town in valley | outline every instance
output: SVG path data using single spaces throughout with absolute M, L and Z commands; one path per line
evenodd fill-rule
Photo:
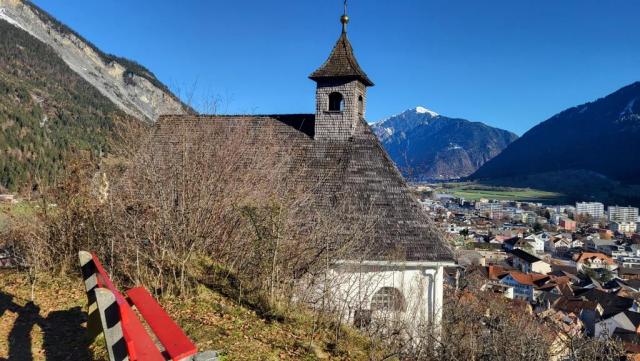
M 456 248 L 457 267 L 447 268 L 447 283 L 450 288 L 471 292 L 488 291 L 525 306 L 521 311 L 560 324 L 577 333 L 582 333 L 591 337 L 614 336 L 623 340 L 630 350 L 635 350 L 639 341 L 637 331 L 640 327 L 640 257 L 639 208 L 631 206 L 606 205 L 596 201 L 583 201 L 570 204 L 550 204 L 534 201 L 500 200 L 477 197 L 473 201 L 447 192 L 447 188 L 437 184 L 414 185 L 414 190 L 420 197 L 420 202 L 447 234 L 447 238 Z

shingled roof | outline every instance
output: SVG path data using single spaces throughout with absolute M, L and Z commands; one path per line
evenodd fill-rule
M 336 212 L 336 198 L 349 205 L 349 210 L 337 218 L 337 222 L 365 222 L 372 224 L 365 252 L 353 255 L 353 259 L 407 261 L 435 261 L 452 262 L 453 254 L 449 246 L 442 238 L 441 233 L 424 212 L 394 165 L 365 121 L 361 120 L 348 141 L 329 141 L 314 139 L 315 115 L 296 115 L 228 116 L 161 116 L 156 126 L 153 144 L 165 162 L 176 162 L 182 150 L 179 127 L 186 126 L 189 131 L 207 135 L 207 144 L 211 144 L 213 150 L 217 140 L 243 126 L 251 128 L 245 134 L 247 145 L 259 150 L 266 143 L 277 143 L 277 153 L 293 158 L 287 171 L 294 183 L 311 184 L 314 190 L 312 203 L 315 211 L 322 213 Z
M 344 31 L 338 40 L 326 62 L 309 76 L 310 79 L 317 81 L 324 79 L 338 78 L 353 79 L 357 79 L 361 81 L 367 86 L 373 86 L 374 84 L 360 67 L 354 55 L 352 47 Z

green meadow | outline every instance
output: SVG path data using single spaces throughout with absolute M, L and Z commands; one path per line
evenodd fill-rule
M 564 194 L 528 188 L 519 188 L 491 186 L 474 183 L 444 183 L 430 185 L 438 192 L 451 194 L 458 197 L 462 197 L 468 200 L 478 200 L 483 198 L 497 200 L 503 200 L 524 201 L 550 203 L 555 203 L 562 202 L 565 198 Z

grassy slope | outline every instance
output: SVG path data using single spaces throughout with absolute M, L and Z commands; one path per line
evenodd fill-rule
M 6 204 L 0 203 L 0 237 L 2 236 L 3 232 L 7 231 L 11 225 L 12 221 L 15 219 L 20 219 L 24 220 L 28 222 L 33 220 L 35 223 L 35 211 L 37 206 L 40 206 L 33 202 L 23 201 L 17 204 Z
M 369 360 L 371 342 L 353 330 L 345 329 L 345 334 L 337 346 L 333 345 L 333 333 L 326 328 L 321 327 L 313 334 L 313 317 L 305 311 L 286 316 L 284 321 L 266 321 L 257 316 L 255 312 L 243 307 L 211 290 L 201 287 L 195 296 L 188 299 L 166 298 L 160 302 L 202 350 L 219 350 L 223 352 L 223 360 L 315 360 L 320 359 L 343 360 Z M 86 301 L 80 278 L 44 278 L 36 290 L 35 307 L 26 307 L 30 294 L 28 282 L 24 275 L 8 271 L 0 271 L 0 359 L 10 357 L 9 339 L 11 334 L 14 341 L 11 356 L 16 357 L 31 354 L 35 360 L 54 359 L 65 359 L 82 360 L 86 359 L 107 360 L 101 337 L 89 346 L 84 325 L 85 319 Z M 24 333 L 32 335 L 22 340 L 31 338 L 31 344 L 16 343 L 16 336 Z M 34 320 L 38 325 L 30 332 Z M 21 319 L 16 323 L 19 314 Z

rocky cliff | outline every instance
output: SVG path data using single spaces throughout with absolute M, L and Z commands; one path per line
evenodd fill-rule
M 125 112 L 140 119 L 154 121 L 162 114 L 175 114 L 190 111 L 178 98 L 149 71 L 140 65 L 132 61 L 103 53 L 98 48 L 30 2 L 18 0 L 0 0 L 0 18 L 30 34 L 42 42 L 50 46 L 55 52 L 69 67 L 97 89 L 101 93 Z

